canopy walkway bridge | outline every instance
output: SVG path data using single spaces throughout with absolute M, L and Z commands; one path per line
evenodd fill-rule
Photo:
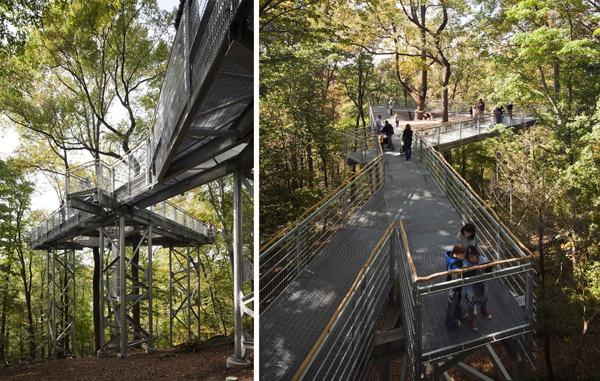
M 129 347 L 145 343 L 149 351 L 154 350 L 152 323 L 152 246 L 159 245 L 170 249 L 170 277 L 171 345 L 175 335 L 188 342 L 199 336 L 199 246 L 214 243 L 215 233 L 211 225 L 200 221 L 166 200 L 229 174 L 234 175 L 234 240 L 235 354 L 228 362 L 228 366 L 248 366 L 244 353 L 253 346 L 253 340 L 242 328 L 242 316 L 247 314 L 253 317 L 253 310 L 246 305 L 254 300 L 252 293 L 243 296 L 242 285 L 252 277 L 250 261 L 241 257 L 242 186 L 253 189 L 248 180 L 253 172 L 253 39 L 253 2 L 248 0 L 205 0 L 185 2 L 148 137 L 115 163 L 91 162 L 70 170 L 65 174 L 66 203 L 30 232 L 29 248 L 48 251 L 48 304 L 49 354 L 73 353 L 75 346 L 75 298 L 74 251 L 89 248 L 100 250 L 100 263 L 109 258 L 108 265 L 102 267 L 101 302 L 112 305 L 107 309 L 102 305 L 100 356 L 108 350 L 119 350 L 119 357 L 127 357 Z M 139 309 L 143 302 L 147 308 L 148 326 L 140 326 Z
M 412 128 L 419 131 L 423 138 L 439 152 L 444 154 L 457 147 L 484 140 L 496 133 L 494 128 L 501 125 L 507 128 L 512 128 L 516 130 L 532 126 L 536 120 L 534 112 L 528 109 L 515 109 L 511 112 L 505 112 L 501 114 L 488 113 L 478 117 L 474 118 L 466 111 L 458 111 L 451 114 L 454 120 L 444 123 L 435 120 L 421 127 Z M 394 125 L 394 117 L 389 115 L 389 108 L 382 105 L 373 105 L 369 108 L 371 120 L 376 120 L 374 116 L 381 114 L 383 119 L 389 119 L 391 124 Z M 402 104 L 406 107 L 393 108 L 394 112 L 400 112 L 402 124 L 413 123 L 408 116 L 409 111 L 414 114 L 414 109 Z M 430 109 L 430 113 L 435 117 L 441 117 L 441 110 Z M 433 107 L 439 106 L 435 100 L 426 106 Z
M 378 365 L 380 379 L 389 379 L 389 361 L 403 356 L 402 378 L 419 379 L 423 373 L 435 378 L 453 367 L 475 379 L 489 379 L 480 372 L 464 364 L 462 360 L 479 348 L 485 348 L 503 379 L 525 379 L 525 357 L 531 353 L 534 311 L 532 255 L 502 223 L 493 211 L 481 200 L 419 132 L 415 134 L 413 159 L 407 161 L 396 151 L 382 153 L 381 146 L 365 131 L 345 135 L 347 158 L 360 157 L 352 163 L 366 163 L 351 180 L 309 211 L 293 225 L 260 250 L 260 378 L 266 380 L 337 380 L 364 379 L 373 365 Z M 455 330 L 445 330 L 444 319 L 448 289 L 482 281 L 489 283 L 489 305 L 494 319 L 486 320 L 478 316 L 479 332 L 473 332 L 467 323 Z M 444 252 L 452 249 L 456 234 L 466 221 L 477 225 L 482 254 L 493 263 L 491 272 L 472 277 L 446 281 Z M 513 376 L 508 373 L 491 346 L 495 342 L 503 343 L 513 362 Z M 385 323 L 376 325 L 387 299 L 393 305 Z

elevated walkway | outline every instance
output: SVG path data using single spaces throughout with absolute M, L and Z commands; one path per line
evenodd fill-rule
M 408 111 L 412 112 L 414 118 L 414 109 L 400 108 L 393 109 L 401 113 L 401 123 L 400 128 L 404 128 L 405 123 L 410 123 L 413 131 L 419 131 L 425 140 L 437 150 L 442 153 L 463 145 L 484 140 L 495 134 L 494 128 L 500 125 L 517 130 L 531 126 L 537 121 L 534 115 L 530 110 L 516 109 L 510 114 L 506 112 L 500 116 L 489 114 L 474 118 L 467 112 L 462 111 L 449 113 L 449 122 L 441 123 L 441 110 L 427 110 L 434 116 L 434 120 L 427 120 L 417 121 L 408 119 Z M 374 122 L 376 115 L 381 114 L 383 120 L 388 120 L 395 127 L 394 116 L 389 116 L 389 109 L 382 105 L 371 105 L 371 121 Z M 400 141 L 400 131 L 396 128 L 395 140 Z
M 119 349 L 121 357 L 127 357 L 127 347 L 145 342 L 152 351 L 152 245 L 169 246 L 171 258 L 175 247 L 196 247 L 216 241 L 211 227 L 165 201 L 173 197 L 229 174 L 233 174 L 234 211 L 233 242 L 234 258 L 235 356 L 228 366 L 249 366 L 243 352 L 252 346 L 251 340 L 242 339 L 242 314 L 253 315 L 253 310 L 245 306 L 253 301 L 252 294 L 244 296 L 241 287 L 251 277 L 251 271 L 243 274 L 241 235 L 241 189 L 243 184 L 252 192 L 252 185 L 247 181 L 253 170 L 253 98 L 254 92 L 253 47 L 254 41 L 253 0 L 203 0 L 182 2 L 180 21 L 148 137 L 115 163 L 91 162 L 72 169 L 66 174 L 65 195 L 67 203 L 30 232 L 29 247 L 37 249 L 72 251 L 87 247 L 98 248 L 101 256 L 110 255 L 110 265 L 102 270 L 114 277 L 117 291 L 109 293 L 107 286 L 101 291 L 113 306 L 109 313 L 112 338 L 100 344 L 105 349 Z M 136 293 L 141 288 L 148 290 L 148 333 L 138 325 L 132 327 L 130 313 L 139 314 L 139 304 L 124 295 L 130 292 Z M 135 258 L 143 246 L 147 246 L 147 268 L 141 268 Z M 183 262 L 188 278 L 193 260 L 188 251 Z M 189 301 L 193 296 L 193 290 L 185 290 L 184 298 Z M 170 271 L 170 288 L 178 281 L 173 279 L 175 271 Z M 58 260 L 54 253 L 48 260 L 54 267 Z M 49 311 L 53 321 L 63 319 L 58 315 Z M 200 314 L 188 310 L 188 331 L 191 326 L 189 314 Z M 171 321 L 176 320 L 175 309 L 171 308 Z M 135 247 L 130 259 L 127 247 Z M 65 268 L 74 279 L 74 275 L 70 268 Z M 57 303 L 51 303 L 50 308 L 55 309 Z M 74 336 L 74 324 L 70 335 Z
M 385 164 L 385 184 L 302 270 L 296 270 L 296 277 L 276 295 L 268 292 L 263 282 L 267 259 L 261 256 L 261 302 L 268 299 L 267 307 L 261 313 L 261 379 L 269 380 L 290 379 L 295 376 L 305 379 L 361 379 L 372 360 L 363 350 L 356 348 L 360 343 L 369 352 L 373 342 L 373 327 L 392 282 L 386 272 L 397 263 L 395 273 L 399 279 L 405 337 L 405 363 L 410 379 L 418 379 L 428 363 L 438 375 L 448 369 L 441 362 L 458 364 L 463 354 L 497 341 L 511 342 L 515 354 L 515 369 L 524 369 L 523 349 L 530 350 L 532 327 L 532 269 L 529 259 L 502 226 L 479 204 L 476 196 L 470 195 L 452 177 L 452 170 L 442 167 L 440 158 L 417 134 L 415 138 L 414 157 L 408 162 L 398 151 L 386 152 L 382 156 Z M 379 268 L 383 290 L 372 288 L 373 315 L 365 319 L 363 311 L 340 315 L 338 326 L 345 327 L 343 332 L 336 331 L 327 324 L 342 308 L 354 311 L 355 306 L 343 307 L 340 303 L 359 274 L 361 261 L 365 262 L 388 226 L 398 219 L 402 221 L 406 237 L 407 248 L 400 250 L 402 243 L 388 243 L 388 265 Z M 446 282 L 444 253 L 454 245 L 456 234 L 467 220 L 478 225 L 483 255 L 498 263 L 491 273 L 472 278 Z M 445 330 L 444 323 L 447 292 L 450 288 L 482 280 L 489 281 L 489 307 L 493 314 L 493 320 L 478 318 L 479 332 L 473 332 L 467 324 L 454 331 Z M 370 330 L 370 339 L 360 338 L 360 332 Z M 291 242 L 286 248 L 287 253 L 297 251 Z M 279 258 L 279 264 L 293 261 Z M 326 338 L 322 343 L 316 344 L 320 336 Z M 303 235 L 296 232 L 296 243 Z M 319 356 L 314 352 L 318 345 Z

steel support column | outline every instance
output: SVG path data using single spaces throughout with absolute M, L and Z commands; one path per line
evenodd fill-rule
M 47 252 L 48 290 L 48 306 L 47 323 L 49 338 L 48 355 L 56 357 L 75 357 L 76 341 L 75 333 L 76 325 L 75 288 L 75 254 L 74 250 L 50 250 Z
M 104 301 L 102 301 L 101 338 L 102 349 L 98 351 L 98 355 L 102 355 L 108 350 L 119 350 L 117 357 L 122 358 L 128 357 L 128 348 L 146 343 L 148 352 L 155 350 L 152 341 L 152 324 L 148 323 L 150 330 L 146 331 L 131 315 L 135 306 L 140 306 L 144 300 L 148 300 L 148 318 L 152 319 L 151 287 L 152 269 L 152 229 L 150 225 L 145 231 L 135 232 L 125 230 L 125 217 L 120 217 L 117 226 L 100 229 L 100 240 L 101 258 L 104 267 L 105 252 L 110 251 L 110 259 L 102 271 L 102 279 L 101 283 L 104 297 L 108 303 L 108 313 L 106 314 Z M 131 258 L 127 258 L 126 245 L 126 234 L 134 234 L 140 233 L 141 237 L 132 249 Z M 147 268 L 142 267 L 141 249 L 146 239 L 148 244 L 148 263 Z M 105 340 L 104 331 L 111 328 L 109 340 Z M 138 276 L 133 276 L 132 268 L 136 266 Z M 132 260 L 136 257 L 141 258 L 136 261 Z
M 199 247 L 189 247 L 179 250 L 171 246 L 169 251 L 170 297 L 169 301 L 170 309 L 170 345 L 173 346 L 182 342 L 190 343 L 195 339 L 200 339 L 199 335 L 200 319 L 200 303 L 199 293 L 200 289 L 199 258 Z
M 242 248 L 242 176 L 237 170 L 233 174 L 233 247 L 234 251 L 233 260 L 233 281 L 234 303 L 234 339 L 235 347 L 234 356 L 227 359 L 226 364 L 228 368 L 248 367 L 252 364 L 245 358 L 245 354 L 243 324 L 243 314 L 247 313 L 253 317 L 253 311 L 246 307 L 246 304 L 252 301 L 252 297 L 246 298 L 243 293 L 244 275 L 243 267 Z
M 127 265 L 126 258 L 125 235 L 125 218 L 123 215 L 119 217 L 118 236 L 118 252 L 119 254 L 117 278 L 118 288 L 118 298 L 119 303 L 117 313 L 118 314 L 120 345 L 120 351 L 117 357 L 120 358 L 125 358 L 129 356 L 128 352 L 127 341 L 128 337 L 127 322 L 127 280 L 126 271 Z

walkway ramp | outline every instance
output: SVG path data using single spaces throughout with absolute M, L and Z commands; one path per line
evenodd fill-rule
M 260 366 L 260 380 L 290 380 L 294 375 L 311 350 L 355 280 L 360 270 L 375 246 L 381 238 L 388 226 L 386 217 L 387 209 L 381 189 L 351 220 L 307 267 L 301 274 L 260 316 L 261 341 Z
M 260 318 L 261 330 L 260 377 L 266 380 L 289 380 L 295 375 L 357 277 L 359 270 L 384 234 L 384 230 L 394 221 L 402 220 L 412 260 L 420 283 L 404 282 L 400 275 L 402 299 L 418 300 L 410 312 L 405 308 L 404 323 L 411 327 L 404 328 L 417 333 L 407 333 L 407 355 L 405 363 L 411 363 L 409 372 L 416 380 L 424 363 L 442 359 L 504 339 L 531 334 L 531 299 L 525 308 L 525 297 L 517 294 L 507 287 L 507 282 L 523 282 L 518 286 L 531 297 L 531 275 L 522 275 L 531 270 L 530 262 L 522 266 L 496 265 L 491 275 L 484 275 L 489 284 L 489 307 L 493 314 L 493 320 L 478 318 L 479 332 L 473 332 L 468 323 L 453 331 L 445 330 L 444 319 L 448 289 L 454 287 L 456 283 L 445 282 L 445 276 L 425 279 L 429 276 L 445 271 L 444 253 L 453 247 L 457 233 L 465 222 L 449 198 L 448 189 L 440 189 L 435 179 L 441 175 L 437 168 L 433 174 L 420 159 L 432 160 L 433 150 L 424 151 L 425 143 L 417 135 L 413 157 L 409 162 L 397 151 L 386 152 L 384 156 L 385 168 L 385 185 L 358 212 L 286 289 L 262 313 Z M 335 347 L 322 348 L 321 352 L 333 352 L 334 362 L 330 359 L 326 367 L 339 367 L 332 379 L 353 379 L 361 376 L 352 372 L 358 364 L 370 364 L 362 352 L 353 357 L 346 352 L 335 358 L 336 351 L 342 353 L 341 345 L 351 346 L 353 334 L 348 333 L 346 339 L 338 340 Z M 499 228 L 498 231 L 481 231 L 482 253 L 493 261 L 502 260 L 516 255 Z M 464 205 L 463 213 L 484 230 L 488 229 L 476 210 Z M 375 315 L 376 319 L 386 298 L 380 293 Z M 407 256 L 398 256 L 397 260 L 404 263 L 403 268 L 409 268 Z M 316 356 L 311 369 L 321 367 L 320 357 Z M 505 274 L 516 274 L 516 281 Z M 309 370 L 305 379 L 313 379 Z M 459 198 L 472 197 L 464 193 Z

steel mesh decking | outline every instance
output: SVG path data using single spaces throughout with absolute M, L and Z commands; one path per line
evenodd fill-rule
M 333 314 L 347 293 L 363 265 L 377 243 L 381 238 L 388 225 L 385 219 L 386 207 L 381 190 L 366 204 L 332 240 L 318 257 L 314 259 L 293 283 L 261 314 L 260 321 L 261 336 L 260 355 L 260 369 L 261 379 L 270 380 L 291 379 L 312 348 Z
M 385 153 L 386 167 L 386 176 L 384 190 L 390 221 L 401 219 L 404 224 L 410 250 L 418 276 L 423 277 L 444 271 L 446 267 L 444 253 L 454 245 L 456 236 L 462 225 L 461 218 L 450 202 L 438 187 L 425 165 L 415 155 L 408 163 L 403 155 L 393 152 Z M 423 362 L 430 361 L 473 347 L 523 333 L 527 324 L 525 311 L 517 304 L 515 298 L 500 279 L 488 280 L 489 292 L 489 300 L 488 305 L 494 317 L 490 320 L 485 319 L 479 314 L 477 321 L 480 331 L 472 332 L 467 318 L 458 329 L 450 331 L 445 329 L 444 325 L 447 291 L 442 291 L 422 296 L 421 325 L 422 332 L 421 345 Z M 445 281 L 445 276 L 428 283 L 433 284 Z

